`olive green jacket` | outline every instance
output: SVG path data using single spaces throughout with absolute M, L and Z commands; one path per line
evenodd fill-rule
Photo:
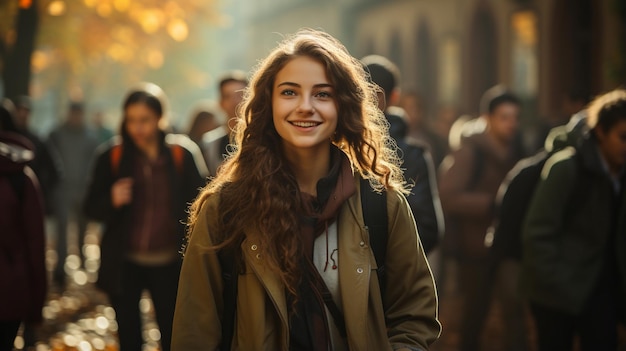
M 386 312 L 383 307 L 376 271 L 376 262 L 369 245 L 368 235 L 364 224 L 359 190 L 343 204 L 338 217 L 339 271 L 341 298 L 350 350 L 428 350 L 428 346 L 438 338 L 441 328 L 438 318 L 438 302 L 433 278 L 421 246 L 412 214 L 403 194 L 388 192 L 388 242 L 386 258 Z M 221 316 L 223 312 L 222 290 L 224 286 L 217 254 L 210 248 L 213 244 L 211 236 L 217 226 L 219 196 L 212 196 L 203 204 L 184 258 L 180 279 L 173 330 L 172 347 L 174 351 L 217 350 L 221 339 Z M 258 239 L 258 232 L 250 231 L 241 246 L 246 272 L 239 275 L 236 320 L 232 346 L 232 350 L 288 350 L 289 340 L 287 307 L 285 289 L 278 276 L 267 267 L 262 254 L 263 250 Z

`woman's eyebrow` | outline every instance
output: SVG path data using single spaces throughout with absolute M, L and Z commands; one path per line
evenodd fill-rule
M 296 83 L 290 82 L 283 82 L 279 84 L 278 83 L 277 87 L 286 86 L 300 87 L 300 85 Z
M 279 84 L 278 83 L 277 87 L 286 86 L 301 87 L 301 85 L 297 83 L 291 82 L 283 82 Z M 332 84 L 328 83 L 320 83 L 314 85 L 314 88 L 334 88 L 334 86 Z

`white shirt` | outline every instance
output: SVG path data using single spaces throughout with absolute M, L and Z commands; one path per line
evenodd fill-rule
M 314 244 L 313 257 L 313 263 L 327 286 L 332 296 L 334 301 L 340 310 L 343 310 L 341 302 L 341 293 L 339 283 L 338 266 L 339 266 L 337 222 L 336 221 L 328 226 L 328 233 L 323 233 L 317 237 Z M 330 334 L 332 350 L 337 351 L 347 351 L 348 347 L 345 340 L 341 336 L 327 307 L 326 308 L 326 313 L 330 330 Z

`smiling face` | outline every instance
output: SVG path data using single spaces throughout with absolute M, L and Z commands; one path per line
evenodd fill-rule
M 300 151 L 327 152 L 331 144 L 331 138 L 337 127 L 337 109 L 333 86 L 327 77 L 324 66 L 319 62 L 309 57 L 301 56 L 291 60 L 277 73 L 274 83 L 272 97 L 273 123 L 283 143 L 283 148 L 286 153 L 296 153 Z

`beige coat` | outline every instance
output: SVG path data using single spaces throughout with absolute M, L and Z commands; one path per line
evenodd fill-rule
M 438 338 L 441 329 L 437 314 L 438 309 L 436 291 L 431 273 L 420 244 L 414 220 L 404 196 L 395 192 L 389 192 L 387 197 L 389 230 L 386 265 L 388 287 L 386 291 L 387 311 L 383 310 L 376 272 L 376 264 L 364 225 L 359 190 L 343 204 L 338 218 L 339 274 L 342 307 L 344 312 L 349 350 L 428 350 L 428 346 Z M 222 290 L 223 283 L 217 254 L 211 250 L 211 233 L 216 229 L 219 198 L 214 195 L 203 205 L 183 262 L 173 327 L 172 351 L 217 350 L 221 336 L 220 316 L 223 312 Z M 289 350 L 288 316 L 285 290 L 277 275 L 267 268 L 258 239 L 258 233 L 250 231 L 241 246 L 247 273 L 239 275 L 236 323 L 232 350 Z

